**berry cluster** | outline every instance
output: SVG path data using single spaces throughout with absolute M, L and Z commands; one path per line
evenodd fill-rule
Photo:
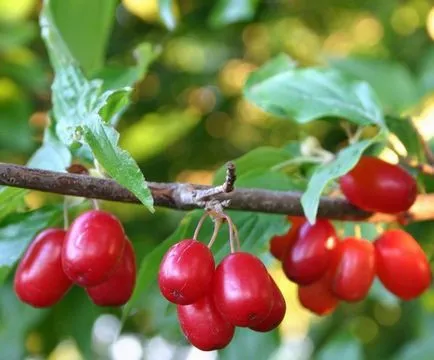
M 85 288 L 88 295 L 93 302 L 100 306 L 119 306 L 125 304 L 129 299 L 135 286 L 136 272 L 135 256 L 132 245 L 126 236 L 122 225 L 117 218 L 106 212 L 98 210 L 92 210 L 82 214 L 76 218 L 67 231 L 56 228 L 45 229 L 37 236 L 26 251 L 16 271 L 14 282 L 15 293 L 24 302 L 35 307 L 48 307 L 57 303 L 68 291 L 75 284 Z
M 204 351 L 220 349 L 228 345 L 233 338 L 235 327 L 246 327 L 259 332 L 271 331 L 281 323 L 286 311 L 286 304 L 282 294 L 274 281 L 261 261 L 253 255 L 245 252 L 234 252 L 226 256 L 216 268 L 211 250 L 201 242 L 191 239 L 186 239 L 172 246 L 165 255 L 160 265 L 158 280 L 161 292 L 166 299 L 173 303 L 177 304 L 177 313 L 182 331 L 191 344 Z
M 367 294 L 376 275 L 386 288 L 401 299 L 409 300 L 419 296 L 428 288 L 431 282 L 431 273 L 427 257 L 415 239 L 403 230 L 387 230 L 372 243 L 366 240 L 353 237 L 339 240 L 331 223 L 323 219 L 318 219 L 313 226 L 301 217 L 287 217 L 293 225 L 287 234 L 273 237 L 270 242 L 270 251 L 273 256 L 281 261 L 283 270 L 288 279 L 298 284 L 298 295 L 300 303 L 306 308 L 319 315 L 325 315 L 334 310 L 340 301 L 355 302 L 362 300 Z M 387 163 L 379 159 L 366 156 L 361 159 L 354 169 L 340 179 L 340 186 L 343 193 L 350 202 L 364 210 L 388 213 L 398 213 L 409 209 L 416 199 L 417 187 L 413 178 L 401 168 Z

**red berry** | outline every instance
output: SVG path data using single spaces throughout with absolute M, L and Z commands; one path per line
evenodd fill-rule
M 292 216 L 288 216 L 288 219 L 291 223 L 291 227 L 287 233 L 283 235 L 278 235 L 273 237 L 270 242 L 270 251 L 273 256 L 277 259 L 282 261 L 286 253 L 291 246 L 297 238 L 301 226 L 306 220 L 302 217 Z
M 428 261 L 426 256 L 423 250 L 412 236 L 403 230 L 396 229 L 384 232 L 374 243 L 376 255 L 377 269 L 377 274 L 384 286 L 391 292 L 397 296 L 405 300 L 409 300 L 419 296 L 430 286 L 432 277 Z
M 214 305 L 211 295 L 202 297 L 199 301 L 189 305 L 177 305 L 177 312 L 181 328 L 188 341 L 194 346 L 203 351 L 208 351 L 221 349 L 227 346 L 233 338 L 235 327 L 225 320 Z
M 122 226 L 118 219 L 109 213 L 97 210 L 93 210 L 84 213 L 75 219 L 67 232 L 62 253 L 62 262 L 63 268 L 67 276 L 74 282 L 79 285 L 87 287 L 100 284 L 109 278 L 113 273 L 120 262 L 126 241 L 124 231 Z
M 307 222 L 302 225 L 299 231 L 299 236 L 287 253 L 282 264 L 284 272 L 289 279 L 301 285 L 308 285 L 320 279 L 328 268 L 331 257 L 331 250 L 336 246 L 336 233 L 331 223 L 326 220 L 317 220 L 313 226 Z
M 126 243 L 122 258 L 120 263 L 113 274 L 104 282 L 102 284 L 87 288 L 86 291 L 89 296 L 96 305 L 103 306 L 120 306 L 125 304 L 130 298 L 134 289 L 136 278 L 136 266 L 134 250 L 130 241 L 126 238 Z
M 217 267 L 215 274 L 213 288 L 215 304 L 226 320 L 236 326 L 245 327 L 252 327 L 256 326 L 266 319 L 270 313 L 273 303 L 273 287 L 268 273 L 265 267 L 259 259 L 253 255 L 243 252 L 236 252 L 225 257 Z
M 375 252 L 373 244 L 365 240 L 351 237 L 338 243 L 335 252 L 336 260 L 333 261 L 332 277 L 332 291 L 339 299 L 351 302 L 362 300 L 367 294 L 375 276 Z
M 18 297 L 24 302 L 35 307 L 48 307 L 53 305 L 59 301 L 66 293 L 72 285 L 71 281 L 63 272 L 61 261 L 61 252 L 65 236 L 65 230 L 52 228 L 47 229 L 38 234 L 38 235 L 29 246 L 19 264 L 15 275 L 14 284 L 15 291 Z
M 312 284 L 305 286 L 298 286 L 298 298 L 302 306 L 316 314 L 321 316 L 329 314 L 334 311 L 337 306 L 339 302 L 338 298 L 331 292 L 330 285 L 330 278 L 327 273 L 323 278 Z
M 340 178 L 340 188 L 348 201 L 364 210 L 376 212 L 391 213 L 396 213 L 408 210 L 415 201 L 417 193 L 417 185 L 415 180 L 410 174 L 400 167 L 383 161 L 377 158 L 368 156 L 363 156 L 355 167 L 348 173 Z
M 172 246 L 166 253 L 161 262 L 158 277 L 158 281 L 161 292 L 166 299 L 176 304 L 186 305 L 194 303 L 207 294 L 211 290 L 215 267 L 213 255 L 209 248 L 201 242 L 191 239 L 186 239 Z
M 272 330 L 278 327 L 283 320 L 286 312 L 286 303 L 282 294 L 280 290 L 274 280 L 270 275 L 270 279 L 272 283 L 273 299 L 273 303 L 271 311 L 264 321 L 259 324 L 255 326 L 250 327 L 252 330 L 260 332 L 267 332 Z

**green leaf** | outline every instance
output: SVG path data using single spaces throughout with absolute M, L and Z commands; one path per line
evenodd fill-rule
M 44 6 L 50 8 L 53 19 L 61 36 L 74 57 L 87 73 L 100 69 L 104 63 L 105 53 L 113 23 L 115 19 L 115 11 L 117 4 L 117 0 L 45 0 Z
M 24 189 L 8 187 L 0 187 L 0 219 L 4 218 L 4 217 L 12 212 L 16 211 L 20 207 L 24 207 L 24 197 L 28 190 Z
M 425 162 L 425 154 L 421 138 L 411 118 L 408 117 L 402 118 L 386 116 L 386 122 L 388 127 L 390 131 L 396 135 L 406 149 L 409 157 L 418 161 L 422 163 Z
M 264 333 L 255 332 L 246 328 L 237 328 L 233 339 L 227 347 L 219 351 L 219 360 L 235 360 L 242 359 L 257 360 L 270 359 L 272 354 L 274 353 L 279 346 L 280 342 L 280 337 L 278 331 L 275 331 Z
M 27 166 L 33 168 L 38 168 L 55 171 L 65 171 L 71 163 L 72 157 L 69 150 L 58 138 L 55 132 L 54 119 L 52 119 L 51 125 L 46 128 L 44 133 L 43 144 L 32 156 L 28 161 Z
M 418 77 L 422 95 L 431 93 L 434 89 L 434 50 L 431 46 L 426 52 L 423 57 L 421 62 L 421 66 L 419 70 L 419 75 Z
M 344 341 L 338 341 L 330 342 L 315 358 L 315 360 L 330 360 L 341 359 L 362 360 L 363 358 L 362 348 L 359 342 L 352 340 Z
M 160 17 L 166 27 L 170 30 L 174 30 L 176 26 L 176 18 L 173 9 L 174 9 L 174 5 L 172 0 L 158 0 L 159 10 Z
M 305 215 L 309 221 L 309 222 L 314 223 L 316 218 L 319 203 L 321 195 L 327 184 L 331 181 L 344 175 L 355 166 L 363 153 L 369 146 L 383 139 L 383 134 L 381 133 L 373 138 L 368 140 L 364 140 L 358 143 L 352 145 L 340 151 L 334 160 L 329 163 L 319 166 L 315 170 L 310 179 L 306 190 L 301 199 L 301 203 L 303 207 Z
M 387 112 L 398 113 L 416 104 L 419 99 L 419 90 L 415 80 L 408 68 L 399 63 L 386 60 L 362 58 L 346 58 L 342 59 L 331 59 L 330 62 L 332 66 L 344 73 L 356 79 L 367 81 L 375 91 Z
M 242 21 L 246 21 L 250 20 L 254 17 L 256 9 L 259 3 L 259 0 L 219 0 L 215 5 L 210 16 L 209 21 L 210 25 L 216 27 L 221 27 L 237 22 Z
M 70 147 L 89 146 L 97 160 L 114 179 L 134 193 L 149 210 L 153 211 L 153 200 L 144 178 L 138 166 L 130 154 L 118 147 L 118 141 L 119 135 L 111 125 L 125 108 L 131 91 L 131 87 L 124 87 L 103 91 L 104 84 L 102 79 L 87 80 L 69 50 L 57 28 L 51 13 L 50 2 L 45 0 L 40 20 L 43 38 L 49 51 L 50 59 L 55 71 L 55 77 L 52 88 L 53 114 L 57 121 L 56 132 L 62 142 Z M 150 60 L 143 57 L 145 53 L 149 55 L 149 48 L 142 47 L 142 66 L 146 67 Z M 135 74 L 142 76 L 144 70 Z
M 0 223 L 0 284 L 3 283 L 11 269 L 22 255 L 29 244 L 39 232 L 46 228 L 54 225 L 60 221 L 62 212 L 59 208 L 51 208 L 43 208 L 32 212 L 17 214 L 13 214 L 3 219 Z
M 148 209 L 153 210 L 153 200 L 152 195 L 139 168 L 129 153 L 122 149 L 117 145 L 119 136 L 118 132 L 112 127 L 104 124 L 96 118 L 91 118 L 93 121 L 82 127 L 83 134 L 86 141 L 95 156 L 108 174 L 118 182 L 134 193 Z
M 383 115 L 379 101 L 369 85 L 365 82 L 359 81 L 351 81 L 334 69 L 322 68 L 294 68 L 292 60 L 286 58 L 287 65 L 285 67 L 285 55 L 280 55 L 250 75 L 244 87 L 244 94 L 247 99 L 269 113 L 284 118 L 293 119 L 302 124 L 321 117 L 332 116 L 342 117 L 358 125 L 368 125 L 375 124 L 384 128 Z
M 4 23 L 0 25 L 0 52 L 2 52 L 19 47 L 25 45 L 35 38 L 37 34 L 37 28 L 33 22 L 21 22 L 14 24 L 4 24 Z

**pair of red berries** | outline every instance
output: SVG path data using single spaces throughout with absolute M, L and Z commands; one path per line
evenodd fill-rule
M 431 273 L 427 257 L 417 242 L 409 234 L 402 230 L 390 230 L 385 232 L 372 243 L 366 240 L 352 237 L 339 241 L 331 223 L 326 220 L 318 220 L 313 226 L 301 218 L 290 218 L 293 222 L 291 229 L 286 235 L 274 237 L 271 241 L 270 250 L 275 257 L 282 261 L 283 270 L 288 279 L 298 284 L 298 296 L 301 304 L 306 308 L 319 315 L 325 315 L 334 310 L 340 301 L 355 302 L 362 300 L 367 295 L 376 275 L 387 289 L 397 296 L 405 300 L 409 300 L 421 295 L 431 284 Z
M 126 236 L 122 225 L 117 218 L 107 212 L 92 210 L 78 216 L 66 232 L 64 229 L 52 228 L 42 231 L 29 246 L 19 264 L 15 275 L 14 286 L 17 296 L 24 302 L 35 307 L 48 307 L 57 303 L 68 291 L 75 284 L 84 287 L 91 300 L 96 304 L 102 306 L 117 306 L 122 305 L 128 301 L 134 288 L 136 275 L 135 255 L 131 243 Z
M 254 255 L 244 252 L 234 252 L 225 257 L 216 268 L 211 250 L 201 242 L 190 239 L 186 239 L 172 246 L 164 256 L 160 265 L 158 280 L 161 292 L 166 299 L 177 305 L 177 313 L 182 331 L 191 344 L 200 349 L 206 351 L 221 349 L 228 345 L 233 338 L 235 327 L 247 327 L 253 330 L 261 332 L 271 331 L 281 323 L 286 311 L 286 304 L 282 294 L 262 262 Z

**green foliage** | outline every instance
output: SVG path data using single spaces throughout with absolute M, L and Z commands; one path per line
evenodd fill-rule
M 350 81 L 340 73 L 331 69 L 323 68 L 310 68 L 304 69 L 296 68 L 293 62 L 284 55 L 280 55 L 269 62 L 263 67 L 253 73 L 248 79 L 245 86 L 244 93 L 247 99 L 268 112 L 280 117 L 292 119 L 300 123 L 305 123 L 321 117 L 332 116 L 343 117 L 352 122 L 359 125 L 369 125 L 374 124 L 384 127 L 384 120 L 380 104 L 374 92 L 366 82 L 357 81 Z
M 173 11 L 173 7 L 174 5 L 172 0 L 158 0 L 159 6 L 159 11 L 161 19 L 165 25 L 169 30 L 173 30 L 176 26 L 176 19 L 175 15 Z
M 209 20 L 210 25 L 217 28 L 237 22 L 242 21 L 250 20 L 254 17 L 256 8 L 260 2 L 257 0 L 219 0 L 215 5 L 211 14 Z

